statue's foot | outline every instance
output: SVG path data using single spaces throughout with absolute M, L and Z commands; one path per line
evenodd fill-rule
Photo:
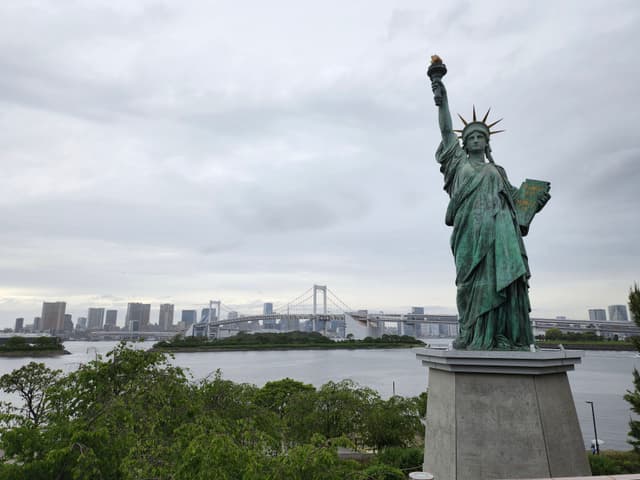
M 456 338 L 453 342 L 452 344 L 454 349 L 459 350 L 465 350 L 467 349 L 467 345 L 461 340 L 458 338 Z

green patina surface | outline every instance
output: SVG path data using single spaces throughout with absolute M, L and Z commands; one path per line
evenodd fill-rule
M 439 122 L 442 139 L 435 155 L 444 178 L 444 190 L 451 196 L 444 223 L 453 227 L 451 243 L 456 269 L 457 300 L 460 332 L 453 346 L 458 349 L 495 350 L 525 350 L 534 342 L 529 315 L 528 279 L 530 275 L 527 255 L 523 241 L 533 217 L 549 200 L 549 183 L 528 179 L 518 189 L 509 182 L 505 170 L 494 163 L 489 144 L 492 124 L 486 124 L 487 115 L 481 120 L 477 120 L 474 108 L 473 121 L 463 121 L 465 126 L 461 133 L 462 145 L 453 129 L 446 90 L 441 79 L 443 74 L 441 69 L 438 75 L 430 75 L 439 113 Z

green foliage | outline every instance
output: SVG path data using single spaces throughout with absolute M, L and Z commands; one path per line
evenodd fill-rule
M 6 405 L 4 413 L 21 425 L 32 425 L 36 427 L 45 421 L 50 409 L 49 391 L 60 378 L 61 371 L 48 369 L 43 363 L 31 362 L 24 366 L 0 377 L 0 389 L 8 393 L 17 395 L 23 404 L 17 406 L 11 405 Z
M 400 470 L 394 467 L 382 464 L 375 464 L 362 471 L 356 478 L 360 480 L 405 480 L 406 478 L 405 474 Z
M 219 350 L 248 349 L 255 350 L 296 348 L 328 348 L 333 349 L 350 348 L 386 348 L 424 345 L 422 342 L 410 336 L 384 335 L 379 338 L 368 337 L 363 340 L 355 340 L 351 337 L 348 341 L 337 342 L 317 332 L 306 332 L 294 331 L 283 333 L 258 333 L 250 334 L 242 331 L 236 335 L 222 339 L 214 339 L 210 340 L 204 337 L 185 337 L 177 336 L 169 341 L 162 341 L 155 344 L 153 348 L 165 350 L 178 349 Z
M 640 473 L 640 456 L 637 452 L 631 451 L 601 451 L 599 455 L 589 455 L 589 460 L 591 467 L 592 475 L 612 475 L 621 474 Z
M 13 336 L 8 338 L 4 346 L 11 347 L 23 347 L 27 345 L 28 345 L 26 338 L 21 336 Z
M 380 400 L 374 403 L 365 415 L 365 428 L 364 443 L 379 449 L 386 447 L 395 446 L 405 447 L 411 445 L 415 442 L 416 432 L 421 431 L 418 410 L 418 404 L 412 399 L 407 399 L 395 396 L 386 401 Z
M 544 336 L 546 340 L 558 340 L 562 337 L 562 333 L 560 329 L 558 328 L 551 328 L 546 331 Z
M 420 393 L 418 397 L 414 397 L 417 404 L 418 410 L 418 412 L 421 418 L 425 418 L 426 416 L 427 407 L 428 399 L 428 391 L 423 391 L 425 392 Z
M 377 462 L 398 468 L 399 469 L 408 472 L 422 470 L 424 452 L 423 448 L 417 447 L 406 448 L 398 447 L 387 447 L 380 451 L 377 456 Z
M 134 349 L 122 342 L 114 350 L 66 375 L 37 363 L 32 363 L 0 378 L 0 389 L 19 396 L 21 404 L 0 406 L 0 447 L 6 454 L 0 462 L 0 479 L 140 479 L 270 479 L 331 480 L 341 478 L 395 479 L 399 468 L 405 468 L 408 460 L 386 453 L 389 465 L 377 464 L 364 470 L 360 464 L 338 459 L 337 446 L 376 448 L 392 445 L 411 446 L 418 442 L 422 429 L 417 417 L 423 399 L 394 397 L 385 401 L 374 391 L 348 380 L 328 383 L 319 388 L 287 378 L 265 384 L 262 388 L 225 380 L 219 372 L 195 384 L 162 352 Z
M 328 382 L 320 388 L 312 408 L 318 421 L 315 430 L 328 438 L 333 438 L 341 436 L 345 436 L 357 445 L 362 443 L 362 434 L 364 430 L 366 416 L 375 402 L 379 400 L 379 395 L 370 388 L 360 386 L 350 380 L 343 380 L 339 382 Z
M 582 332 L 568 332 L 564 333 L 558 328 L 550 328 L 545 333 L 543 339 L 547 341 L 558 341 L 581 342 L 599 342 L 612 341 L 606 337 L 598 336 L 594 331 Z
M 9 337 L 5 343 L 0 345 L 0 352 L 21 352 L 44 351 L 63 351 L 63 346 L 57 337 L 41 336 L 43 337 L 28 338 L 16 335 Z
M 629 310 L 634 321 L 636 325 L 640 326 L 640 289 L 637 282 L 631 290 L 630 288 L 629 299 Z
M 624 398 L 631 406 L 631 410 L 640 416 L 640 373 L 634 367 L 633 374 L 634 391 L 628 390 Z M 636 324 L 640 326 L 640 290 L 637 282 L 629 293 L 629 308 Z M 635 452 L 640 453 L 640 421 L 636 420 L 630 419 L 629 424 L 630 429 L 629 434 L 630 440 L 628 441 L 633 447 Z M 640 351 L 640 340 L 635 336 L 632 340 L 637 350 Z
M 620 467 L 616 463 L 615 461 L 602 454 L 602 451 L 600 455 L 589 455 L 589 461 L 592 473 L 592 475 L 604 475 L 617 474 L 621 473 Z
M 285 378 L 280 380 L 268 382 L 256 393 L 255 400 L 256 404 L 265 408 L 273 412 L 282 418 L 287 414 L 290 405 L 293 398 L 297 396 L 304 396 L 305 392 L 306 394 L 315 393 L 315 388 L 311 385 L 296 381 L 289 378 Z

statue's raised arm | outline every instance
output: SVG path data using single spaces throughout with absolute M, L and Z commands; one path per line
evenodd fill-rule
M 434 100 L 439 109 L 439 124 L 443 141 L 447 140 L 453 132 L 452 124 L 452 120 L 449 108 L 447 93 L 442 78 L 447 72 L 446 67 L 438 55 L 431 56 L 431 64 L 428 69 L 427 73 L 431 81 L 432 90 L 434 94 Z

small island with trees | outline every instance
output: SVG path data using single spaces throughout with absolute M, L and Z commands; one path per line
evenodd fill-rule
M 594 332 L 568 332 L 564 333 L 559 328 L 550 328 L 542 335 L 536 337 L 536 346 L 543 348 L 558 348 L 561 343 L 566 348 L 577 350 L 598 350 L 621 351 L 633 351 L 636 349 L 635 344 L 637 337 L 631 337 L 625 340 L 618 339 L 616 334 L 612 339 L 598 335 Z
M 266 350 L 345 349 L 373 349 L 408 348 L 424 346 L 423 342 L 407 335 L 384 335 L 379 338 L 367 337 L 361 340 L 356 340 L 349 336 L 344 341 L 335 341 L 317 332 L 305 332 L 295 331 L 284 333 L 256 333 L 250 334 L 243 332 L 231 337 L 220 339 L 209 339 L 205 337 L 190 337 L 176 336 L 171 340 L 159 342 L 153 345 L 154 350 L 180 352 L 227 351 Z
M 12 336 L 7 338 L 4 342 L 0 343 L 0 356 L 10 356 L 14 357 L 25 356 L 41 356 L 62 355 L 68 353 L 64 348 L 62 343 L 58 337 L 52 336 L 26 337 L 20 336 Z

